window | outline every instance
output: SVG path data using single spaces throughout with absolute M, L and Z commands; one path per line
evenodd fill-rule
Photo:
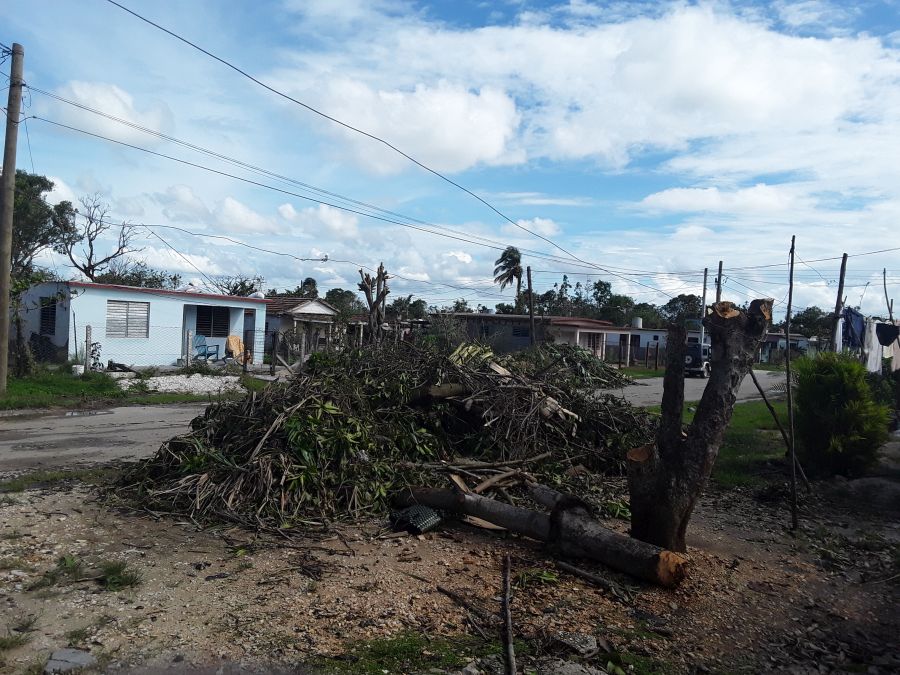
M 524 326 L 514 325 L 512 328 L 512 336 L 515 337 L 525 338 L 530 336 L 530 331 L 528 326 Z
M 653 341 L 659 341 L 659 335 L 653 335 Z
M 208 337 L 228 337 L 230 330 L 230 309 L 226 307 L 197 306 L 196 334 Z
M 597 350 L 601 348 L 601 333 L 587 333 L 587 345 L 589 349 L 593 350 Z
M 150 302 L 138 302 L 107 300 L 106 336 L 116 338 L 147 338 L 149 334 L 149 312 Z
M 40 297 L 40 318 L 39 335 L 53 336 L 56 332 L 56 307 L 57 301 L 56 297 Z

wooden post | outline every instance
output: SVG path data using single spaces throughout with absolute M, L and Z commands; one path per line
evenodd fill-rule
M 839 283 L 835 307 L 832 332 L 831 351 L 837 351 L 837 332 L 840 328 L 840 319 L 843 301 L 843 294 L 848 254 L 844 253 L 842 259 L 840 270 Z
M 707 286 L 708 274 L 708 268 L 704 268 L 703 289 L 701 303 L 700 330 L 700 336 L 701 354 L 702 352 L 702 348 L 705 338 L 705 326 L 703 323 L 703 318 L 705 317 L 706 309 Z
M 789 449 L 791 468 L 791 509 L 792 529 L 797 530 L 799 525 L 798 519 L 796 461 L 796 451 L 794 433 L 794 425 L 793 402 L 791 370 L 790 327 L 794 271 L 795 243 L 795 236 L 792 236 L 790 252 L 789 282 L 788 296 L 785 323 L 786 349 L 785 357 L 786 379 L 786 388 L 789 428 L 789 437 L 790 445 Z
M 84 365 L 84 370 L 86 375 L 90 370 L 91 360 L 92 327 L 88 324 L 85 329 L 85 342 Z
M 660 344 L 661 343 L 657 342 L 655 350 L 654 359 L 654 370 L 658 370 L 659 368 L 659 358 Z
M 716 303 L 719 303 L 721 301 L 722 287 L 722 281 L 723 261 L 720 260 L 718 264 L 718 274 L 716 280 Z
M 619 369 L 623 368 L 622 367 L 622 359 L 623 351 L 622 347 L 621 334 L 619 336 L 619 342 L 617 352 L 617 364 Z
M 186 334 L 187 342 L 186 348 L 185 365 L 187 368 L 191 365 L 193 354 L 193 332 L 189 329 Z
M 0 395 L 6 394 L 9 357 L 9 319 L 11 276 L 12 238 L 15 191 L 17 135 L 20 118 L 23 83 L 24 48 L 19 44 L 13 42 L 7 107 L 2 177 L 0 177 Z
M 277 358 L 278 338 L 278 332 L 273 330 L 272 337 L 272 351 L 270 361 L 270 374 L 273 375 L 275 374 L 276 362 Z
M 648 343 L 645 347 L 645 368 L 649 368 L 649 345 Z
M 531 267 L 527 265 L 527 281 L 529 298 L 528 299 L 529 322 L 530 328 L 530 344 L 533 346 L 536 342 L 535 327 L 534 308 L 533 289 L 532 282 Z

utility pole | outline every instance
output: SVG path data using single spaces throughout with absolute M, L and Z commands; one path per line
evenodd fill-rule
M 842 259 L 840 270 L 839 283 L 835 307 L 831 339 L 831 351 L 837 351 L 837 332 L 840 328 L 840 319 L 843 301 L 843 294 L 848 254 L 844 253 Z
M 718 273 L 716 279 L 716 303 L 721 302 L 722 285 L 723 261 L 720 260 L 718 264 Z
M 529 294 L 528 302 L 530 329 L 529 333 L 530 337 L 530 344 L 532 345 L 536 344 L 534 310 L 533 293 L 531 267 L 527 266 L 527 278 L 528 296 Z
M 705 327 L 702 320 L 705 318 L 706 308 L 707 285 L 708 275 L 708 268 L 704 268 L 703 290 L 701 303 L 700 318 L 700 344 L 703 345 L 705 336 Z
M 792 239 L 790 253 L 789 284 L 785 324 L 786 351 L 785 355 L 786 387 L 790 443 L 789 450 L 791 466 L 791 507 L 792 529 L 797 530 L 799 525 L 798 520 L 797 490 L 796 479 L 797 470 L 796 449 L 794 430 L 794 415 L 791 370 L 790 326 L 791 318 L 794 272 L 795 244 L 795 235 Z
M 9 316 L 11 277 L 12 237 L 16 168 L 17 133 L 21 109 L 24 51 L 20 44 L 14 42 L 12 49 L 10 80 L 6 118 L 5 140 L 3 161 L 2 186 L 0 190 L 0 395 L 6 394 L 9 360 Z
M 883 268 L 883 282 L 885 299 L 889 315 L 889 320 L 893 325 L 893 316 L 892 309 L 893 303 L 889 296 L 886 281 L 886 268 Z

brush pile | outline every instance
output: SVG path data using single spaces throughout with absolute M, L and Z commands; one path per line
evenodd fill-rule
M 353 518 L 386 507 L 389 496 L 409 484 L 445 483 L 446 477 L 434 468 L 453 461 L 491 463 L 516 462 L 540 454 L 547 458 L 530 470 L 557 474 L 576 463 L 597 471 L 620 471 L 626 450 L 646 442 L 653 435 L 653 419 L 621 399 L 597 390 L 623 386 L 629 379 L 578 348 L 548 345 L 510 356 L 496 357 L 489 348 L 469 342 L 447 350 L 433 343 L 400 343 L 312 355 L 301 373 L 242 399 L 214 404 L 192 423 L 192 432 L 165 442 L 156 455 L 125 476 L 124 490 L 148 508 L 185 513 L 202 520 L 230 520 L 256 527 L 283 529 L 320 525 L 329 520 Z

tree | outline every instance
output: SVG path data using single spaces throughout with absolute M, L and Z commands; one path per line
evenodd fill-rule
M 521 254 L 517 248 L 509 245 L 501 254 L 499 258 L 495 261 L 494 276 L 494 282 L 499 284 L 501 291 L 506 287 L 515 283 L 516 287 L 516 304 L 518 304 L 521 291 L 521 285 L 523 273 L 523 269 L 521 265 Z
M 151 268 L 145 261 L 137 261 L 122 259 L 112 261 L 106 271 L 96 277 L 95 281 L 99 283 L 116 284 L 143 288 L 174 289 L 181 285 L 181 275 Z
M 338 321 L 343 322 L 347 321 L 354 315 L 366 312 L 366 306 L 359 298 L 355 291 L 338 288 L 333 288 L 326 292 L 324 300 L 338 310 Z
M 45 177 L 19 170 L 16 174 L 12 243 L 11 274 L 14 279 L 19 279 L 31 273 L 34 266 L 34 258 L 44 250 L 54 248 L 62 241 L 72 236 L 75 230 L 75 210 L 70 202 L 63 201 L 51 206 L 43 196 L 54 189 L 54 183 Z
M 599 308 L 609 305 L 612 294 L 611 283 L 597 279 L 593 284 L 592 288 L 590 290 L 590 294 L 593 299 L 595 305 Z
M 693 319 L 698 320 L 702 317 L 701 298 L 693 294 L 680 294 L 670 300 L 664 305 L 659 308 L 661 314 L 668 323 L 683 322 L 688 319 Z
M 468 305 L 468 301 L 464 298 L 459 298 L 461 299 L 454 300 L 453 304 L 450 310 L 455 313 L 472 313 L 475 311 Z
M 66 254 L 74 267 L 92 282 L 109 267 L 112 261 L 136 251 L 129 246 L 138 232 L 138 227 L 124 220 L 120 225 L 115 225 L 107 219 L 109 205 L 103 202 L 99 193 L 80 198 L 81 209 L 76 209 L 76 213 L 81 216 L 84 221 L 83 225 L 78 225 L 77 219 L 73 219 L 73 227 L 65 232 L 63 238 L 54 247 L 57 252 Z M 115 232 L 115 248 L 104 255 L 98 250 L 102 245 L 102 241 Z
M 630 296 L 619 294 L 611 294 L 607 296 L 605 304 L 599 307 L 598 312 L 598 317 L 611 322 L 617 325 L 626 325 L 628 322 L 635 305 L 634 300 Z
M 660 311 L 659 307 L 651 303 L 642 302 L 635 304 L 631 312 L 631 318 L 639 317 L 642 319 L 644 328 L 661 328 L 665 326 L 665 320 Z
M 359 290 L 364 293 L 369 312 L 368 325 L 370 342 L 379 343 L 383 336 L 383 326 L 385 319 L 385 305 L 386 297 L 390 292 L 388 286 L 389 276 L 381 262 L 374 277 L 368 273 L 364 273 L 362 269 L 358 270 L 362 281 L 358 285 Z
M 495 314 L 516 314 L 516 308 L 514 304 L 508 303 L 498 303 L 495 307 Z
M 655 443 L 630 450 L 627 455 L 632 536 L 672 551 L 684 552 L 686 529 L 695 504 L 711 472 L 732 415 L 738 391 L 744 378 L 751 368 L 771 316 L 772 299 L 753 300 L 747 312 L 739 310 L 730 301 L 713 304 L 713 311 L 702 320 L 711 338 L 711 375 L 691 424 L 683 429 L 684 397 L 684 363 L 686 328 L 683 322 L 674 323 L 669 329 L 667 341 L 667 368 L 665 373 L 661 417 Z
M 402 320 L 415 319 L 424 319 L 427 315 L 427 305 L 424 299 L 413 300 L 414 295 L 410 295 L 405 296 L 401 296 L 395 299 L 387 308 L 387 313 L 389 317 Z
M 258 275 L 253 277 L 237 274 L 239 275 L 222 275 L 214 278 L 213 281 L 218 291 L 224 295 L 243 297 L 247 297 L 262 290 L 264 283 L 264 279 Z
M 816 306 L 811 306 L 791 316 L 791 332 L 809 337 L 818 337 L 821 344 L 827 344 L 831 339 L 831 328 L 833 324 L 833 312 L 827 312 Z M 783 321 L 773 327 L 783 331 L 785 326 Z

